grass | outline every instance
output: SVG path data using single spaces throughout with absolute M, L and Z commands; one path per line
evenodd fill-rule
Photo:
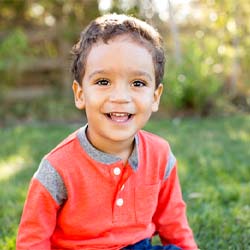
M 246 115 L 221 118 L 197 119 L 151 120 L 145 128 L 167 139 L 170 143 L 179 165 L 179 172 L 184 198 L 187 204 L 189 222 L 194 232 L 197 242 L 202 250 L 213 250 L 217 249 L 228 250 L 245 250 L 250 249 L 250 133 L 250 117 Z M 25 126 L 16 126 L 8 128 L 1 128 L 0 133 L 1 144 L 0 152 L 0 250 L 15 250 L 15 238 L 29 181 L 42 157 L 68 134 L 76 129 L 76 125 L 34 125 Z

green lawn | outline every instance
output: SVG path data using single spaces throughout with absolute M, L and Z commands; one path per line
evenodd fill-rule
M 222 118 L 171 120 L 153 120 L 148 124 L 146 129 L 168 139 L 172 146 L 172 150 L 179 162 L 179 172 L 184 198 L 187 204 L 189 221 L 201 250 L 230 250 L 241 250 L 250 249 L 250 115 Z M 0 129 L 0 233 L 0 250 L 15 250 L 15 237 L 29 181 L 43 155 L 51 149 L 70 132 L 76 129 L 76 125 L 25 125 Z

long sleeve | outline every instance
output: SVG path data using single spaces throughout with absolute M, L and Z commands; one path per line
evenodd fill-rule
M 57 212 L 60 206 L 60 200 L 63 196 L 60 194 L 62 189 L 61 187 L 60 180 L 61 180 L 57 173 L 49 163 L 47 160 L 43 160 L 40 165 L 38 170 L 32 179 L 30 185 L 27 197 L 25 203 L 18 232 L 16 246 L 16 250 L 38 250 L 36 249 L 50 250 L 51 248 L 50 238 L 52 235 L 56 225 Z
M 177 173 L 176 161 L 167 178 L 163 183 L 160 191 L 159 200 L 156 212 L 153 219 L 156 225 L 156 229 L 162 241 L 163 245 L 174 244 L 180 247 L 184 250 L 194 250 L 198 249 L 194 239 L 192 231 L 189 226 L 187 221 L 186 214 L 186 206 L 182 198 L 181 190 Z

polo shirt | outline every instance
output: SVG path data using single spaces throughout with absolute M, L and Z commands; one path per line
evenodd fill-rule
M 139 131 L 135 137 L 134 148 L 132 153 L 126 164 L 118 157 L 100 151 L 91 145 L 86 136 L 87 125 L 73 133 L 42 159 L 39 167 L 31 181 L 18 232 L 16 250 L 80 249 L 96 250 L 100 249 L 117 250 L 146 238 L 151 238 L 155 233 L 159 234 L 163 244 L 174 244 L 185 250 L 197 249 L 192 232 L 188 224 L 185 211 L 186 207 L 182 197 L 177 172 L 176 160 L 167 142 L 161 138 L 146 131 Z

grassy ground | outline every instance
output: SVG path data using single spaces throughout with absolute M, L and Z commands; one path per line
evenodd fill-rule
M 197 241 L 201 249 L 206 250 L 245 250 L 250 249 L 250 142 L 250 116 L 237 116 L 236 117 L 200 119 L 170 120 L 152 120 L 147 126 L 147 130 L 152 131 L 168 139 L 179 163 L 179 172 L 184 198 L 188 207 L 188 215 L 190 224 L 193 229 Z M 47 152 L 69 133 L 78 127 L 75 125 L 29 125 L 0 129 L 0 230 L 0 250 L 15 250 L 15 237 L 29 181 L 43 155 Z

